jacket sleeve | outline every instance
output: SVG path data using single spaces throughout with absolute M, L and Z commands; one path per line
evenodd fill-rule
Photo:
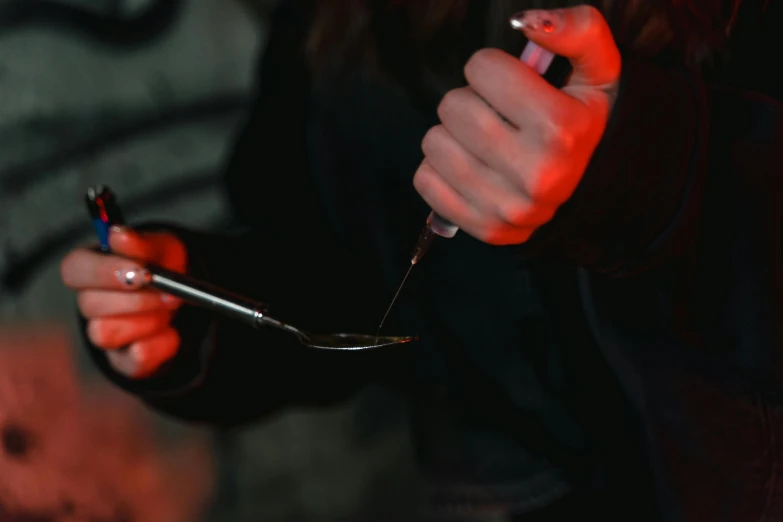
M 774 104 L 769 98 L 761 104 L 738 101 L 750 90 L 783 101 L 780 76 L 767 50 L 775 47 L 779 26 L 783 18 L 783 5 L 766 1 L 762 10 L 755 4 L 743 11 L 732 33 L 730 60 L 710 68 L 706 76 L 699 71 L 671 65 L 659 66 L 625 57 L 618 96 L 608 127 L 577 190 L 549 224 L 539 229 L 525 248 L 531 253 L 549 255 L 576 263 L 595 275 L 611 277 L 629 276 L 660 266 L 672 260 L 693 257 L 702 234 L 703 206 L 721 198 L 711 187 L 710 179 L 718 179 L 731 163 L 732 150 L 721 150 L 725 143 L 714 137 L 714 130 L 737 126 L 718 114 L 724 106 L 734 103 L 750 105 L 756 118 Z M 762 153 L 765 171 L 771 174 L 779 170 L 780 153 L 771 124 L 765 124 L 766 134 L 772 141 Z M 733 102 L 718 92 L 727 87 L 736 93 Z M 765 185 L 774 192 L 774 176 L 768 174 Z
M 708 167 L 708 135 L 709 125 L 708 92 L 700 75 L 683 68 L 666 68 L 629 60 L 624 65 L 617 99 L 605 133 L 578 187 L 572 196 L 558 211 L 552 221 L 539 229 L 524 247 L 528 253 L 557 257 L 602 275 L 619 277 L 633 274 L 661 264 L 683 252 L 697 233 L 700 203 Z
M 735 235 L 762 237 L 761 243 L 779 249 L 780 210 L 782 203 L 780 167 L 783 157 L 781 134 L 781 107 L 769 82 L 754 78 L 747 80 L 765 94 L 746 89 L 741 74 L 708 83 L 701 73 L 684 67 L 661 66 L 629 60 L 624 65 L 618 97 L 604 135 L 575 193 L 558 211 L 552 221 L 540 228 L 523 248 L 527 254 L 552 257 L 574 263 L 593 275 L 611 278 L 633 277 L 677 260 L 699 271 L 728 255 Z M 766 212 L 769 218 L 753 223 L 753 230 L 744 227 L 748 216 Z M 746 269 L 757 271 L 766 259 L 746 257 L 746 262 L 757 264 Z M 720 242 L 713 239 L 719 222 Z M 747 200 L 757 203 L 739 208 Z
M 371 276 L 351 263 L 350 248 L 341 247 L 330 234 L 316 192 L 308 192 L 312 183 L 301 182 L 307 171 L 305 141 L 309 80 L 301 47 L 309 16 L 301 2 L 284 2 L 272 19 L 271 33 L 261 65 L 257 99 L 225 172 L 230 200 L 241 221 L 254 231 L 232 236 L 191 231 L 172 226 L 151 226 L 168 229 L 183 239 L 188 248 L 190 274 L 227 289 L 269 304 L 273 316 L 311 331 L 369 331 L 377 325 L 377 311 L 363 304 L 372 292 Z M 252 421 L 290 405 L 321 405 L 343 400 L 366 383 L 383 381 L 388 374 L 399 378 L 398 366 L 405 353 L 398 350 L 346 354 L 305 349 L 289 334 L 269 329 L 255 330 L 186 305 L 173 320 L 182 340 L 179 353 L 154 376 L 143 380 L 130 380 L 113 371 L 102 351 L 88 345 L 94 361 L 110 380 L 160 411 L 186 420 L 228 425 Z

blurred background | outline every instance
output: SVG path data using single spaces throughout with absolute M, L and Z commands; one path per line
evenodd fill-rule
M 379 390 L 369 390 L 349 404 L 326 411 L 293 411 L 260 425 L 230 433 L 184 425 L 159 417 L 108 385 L 83 354 L 76 330 L 74 297 L 59 282 L 59 261 L 71 247 L 94 240 L 82 201 L 86 187 L 104 182 L 118 194 L 129 221 L 171 220 L 195 227 L 217 229 L 230 225 L 217 186 L 227 154 L 246 113 L 257 59 L 265 41 L 264 21 L 275 0 L 0 0 L 0 520 L 36 522 L 63 521 L 117 522 L 413 520 L 410 490 L 414 481 L 403 407 Z

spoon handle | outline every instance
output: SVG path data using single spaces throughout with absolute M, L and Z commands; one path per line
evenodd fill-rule
M 144 285 L 148 286 L 182 299 L 190 304 L 216 312 L 253 327 L 257 327 L 265 322 L 266 314 L 268 308 L 265 304 L 252 300 L 183 274 L 175 272 L 153 265 L 148 265 L 139 275 Z
M 251 300 L 215 286 L 183 274 L 170 271 L 158 266 L 150 265 L 140 271 L 130 271 L 125 274 L 127 282 L 138 281 L 141 285 L 151 287 L 184 300 L 190 304 L 214 311 L 254 327 L 267 323 L 266 312 L 268 308 L 265 304 Z M 111 226 L 125 223 L 115 195 L 107 186 L 97 186 L 87 190 L 86 199 L 87 207 L 99 238 L 101 251 L 109 253 L 109 230 Z

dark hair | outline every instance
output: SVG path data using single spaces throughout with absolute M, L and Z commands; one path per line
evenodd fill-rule
M 448 59 L 462 45 L 454 36 L 466 21 L 480 15 L 484 21 L 484 46 L 503 46 L 492 38 L 505 26 L 509 15 L 522 9 L 562 7 L 586 2 L 573 0 L 401 0 L 330 0 L 319 2 L 307 43 L 307 51 L 312 63 L 319 66 L 333 58 L 369 60 L 386 65 L 395 53 L 406 50 L 432 65 Z M 702 64 L 721 59 L 743 0 L 593 0 L 593 4 L 602 11 L 609 22 L 619 46 L 623 52 L 655 57 L 664 51 L 690 64 Z

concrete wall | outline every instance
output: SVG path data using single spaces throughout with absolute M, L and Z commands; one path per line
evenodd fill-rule
M 245 112 L 256 56 L 263 43 L 263 30 L 240 3 L 230 0 L 59 0 L 52 2 L 1 0 L 0 5 L 0 451 L 0 519 L 89 520 L 184 522 L 195 520 L 286 521 L 410 520 L 410 451 L 399 403 L 373 389 L 358 401 L 330 411 L 290 413 L 259 426 L 233 434 L 218 434 L 159 418 L 140 407 L 136 401 L 110 388 L 85 360 L 74 333 L 74 297 L 60 285 L 57 268 L 61 256 L 74 245 L 94 239 L 81 201 L 87 185 L 107 183 L 120 195 L 127 215 L 134 220 L 169 219 L 196 226 L 218 227 L 226 218 L 225 206 L 214 189 L 227 151 Z M 133 22 L 151 8 L 153 16 Z

